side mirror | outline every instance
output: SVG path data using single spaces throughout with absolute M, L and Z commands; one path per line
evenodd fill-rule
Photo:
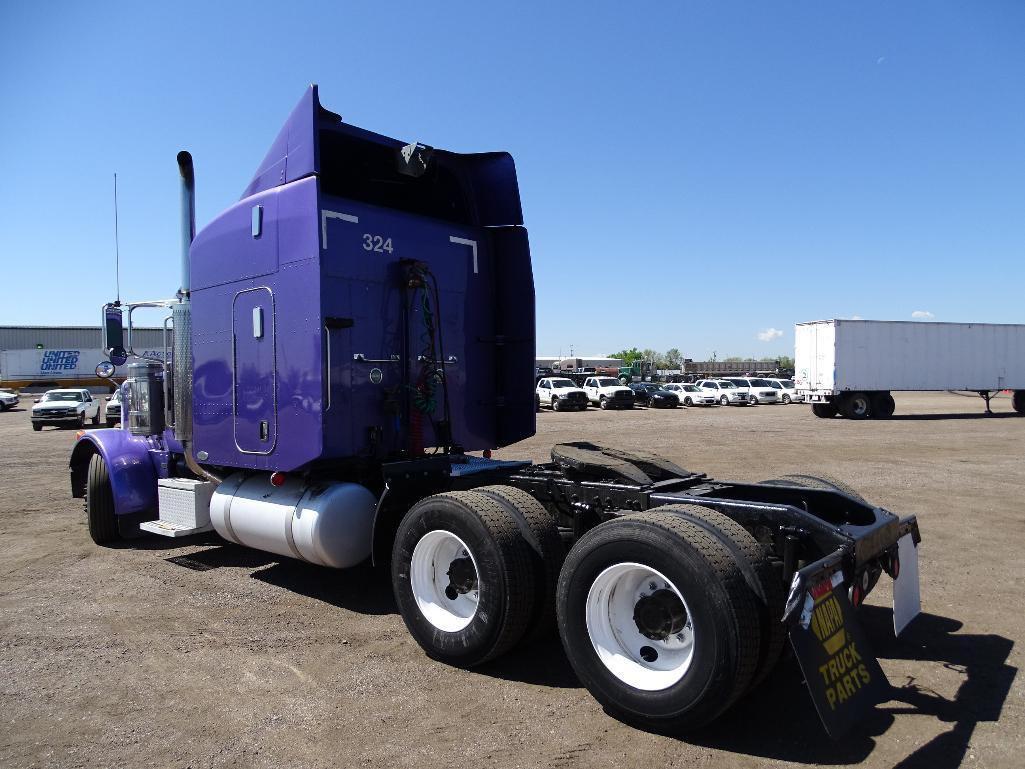
M 95 372 L 96 376 L 103 379 L 109 379 L 115 374 L 115 364 L 109 361 L 104 361 L 96 365 Z
M 123 313 L 121 307 L 113 304 L 106 304 L 103 310 L 104 319 L 103 326 L 103 339 L 102 343 L 104 351 L 114 365 L 124 365 L 127 361 L 127 354 L 124 345 Z

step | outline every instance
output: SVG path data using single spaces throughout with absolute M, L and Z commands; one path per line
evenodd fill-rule
M 212 526 L 208 524 L 203 526 L 193 527 L 189 527 L 167 521 L 156 520 L 141 523 L 138 528 L 143 531 L 173 538 L 182 537 L 213 530 Z

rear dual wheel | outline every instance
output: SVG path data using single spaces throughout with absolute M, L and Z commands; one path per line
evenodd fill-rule
M 773 668 L 783 644 L 782 586 L 776 583 L 763 550 L 744 529 L 720 514 L 693 506 L 667 506 L 602 523 L 583 536 L 569 552 L 560 577 L 557 598 L 560 634 L 567 655 L 577 675 L 593 695 L 611 713 L 624 721 L 660 732 L 677 732 L 694 728 L 714 719 Z
M 411 508 L 397 530 L 392 553 L 392 582 L 397 604 L 409 632 L 430 657 L 458 666 L 473 667 L 498 657 L 523 640 L 532 640 L 550 632 L 554 624 L 554 586 L 562 558 L 562 545 L 554 519 L 531 496 L 510 487 L 487 487 L 474 491 L 449 492 L 423 499 Z
M 1018 390 L 1013 392 L 1012 401 L 1012 406 L 1015 412 L 1025 415 L 1025 390 Z

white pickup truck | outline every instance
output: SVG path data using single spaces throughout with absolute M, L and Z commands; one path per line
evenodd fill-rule
M 590 377 L 585 380 L 583 388 L 589 401 L 603 409 L 616 408 L 634 408 L 634 393 L 630 388 L 621 384 L 619 379 L 611 377 Z
M 588 406 L 588 395 L 570 379 L 561 377 L 548 377 L 540 379 L 536 388 L 538 406 L 548 405 L 555 411 L 579 409 L 586 410 Z
M 88 419 L 95 425 L 100 424 L 100 401 L 93 398 L 88 389 L 57 389 L 48 391 L 32 406 L 31 419 L 33 430 L 40 431 L 44 425 L 69 426 L 82 428 Z

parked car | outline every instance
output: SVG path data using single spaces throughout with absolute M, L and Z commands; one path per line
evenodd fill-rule
M 614 408 L 633 408 L 635 400 L 634 392 L 629 387 L 622 385 L 618 379 L 611 377 L 589 377 L 585 381 L 583 386 L 589 401 L 603 409 Z
M 105 413 L 105 422 L 107 427 L 113 427 L 122 420 L 122 411 L 121 392 L 119 388 L 112 396 L 108 396 L 106 400 Z
M 754 405 L 770 403 L 777 403 L 779 394 L 776 389 L 771 386 L 767 380 L 759 378 L 735 377 L 731 377 L 725 380 L 731 382 L 743 391 L 748 393 L 749 404 Z
M 40 431 L 44 425 L 69 426 L 83 427 L 88 419 L 95 425 L 100 423 L 100 402 L 92 397 L 91 393 L 86 389 L 56 389 L 48 391 L 40 398 L 36 400 L 31 412 L 31 419 L 33 430 Z
M 672 383 L 664 386 L 667 391 L 674 392 L 685 406 L 693 406 L 697 405 L 706 406 L 714 406 L 719 404 L 717 396 L 713 395 L 694 384 L 686 383 Z
M 16 407 L 19 403 L 19 395 L 8 390 L 0 390 L 0 411 L 5 411 Z
M 654 408 L 677 408 L 680 404 L 680 400 L 677 394 L 666 389 L 662 385 L 651 383 L 634 383 L 628 385 L 634 393 L 636 403 Z
M 538 406 L 549 405 L 553 411 L 570 410 L 576 409 L 585 410 L 588 406 L 588 397 L 584 390 L 576 385 L 572 380 L 562 377 L 549 377 L 540 379 L 536 388 Z
M 804 395 L 797 392 L 794 381 L 787 379 L 767 379 L 766 381 L 778 392 L 780 401 L 784 404 L 803 402 L 805 399 Z
M 707 379 L 701 380 L 695 383 L 701 389 L 714 395 L 718 402 L 723 406 L 732 405 L 748 405 L 748 393 L 739 389 L 735 384 L 726 380 Z

